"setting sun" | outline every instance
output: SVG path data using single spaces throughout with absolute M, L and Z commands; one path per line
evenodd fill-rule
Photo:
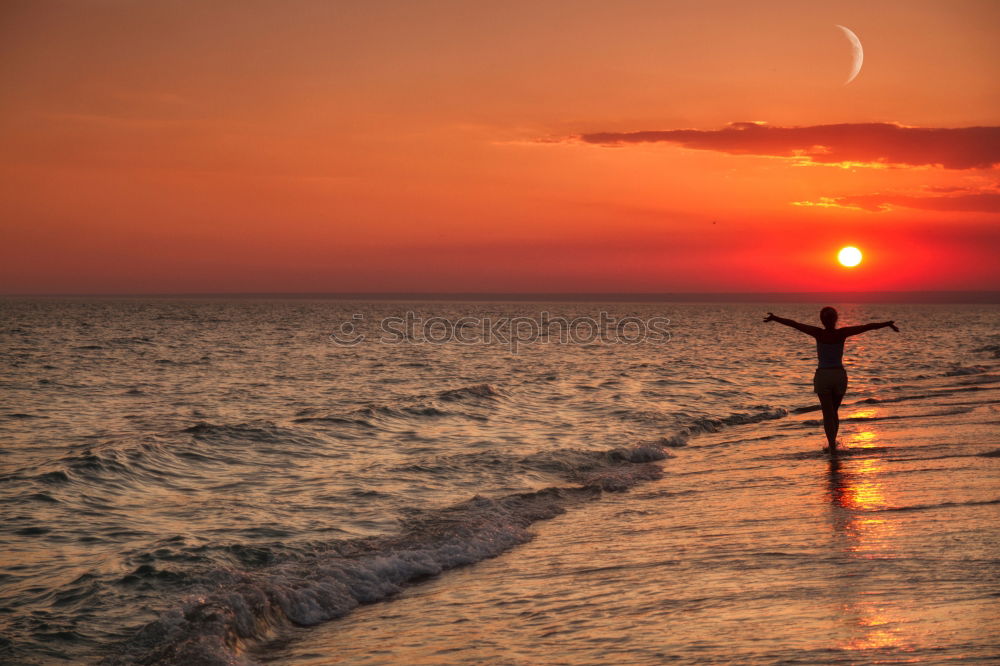
M 857 248 L 852 246 L 848 246 L 841 249 L 838 254 L 838 260 L 844 267 L 853 267 L 858 265 L 862 260 L 862 252 Z

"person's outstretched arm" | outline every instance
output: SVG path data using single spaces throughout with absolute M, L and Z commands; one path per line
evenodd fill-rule
M 796 329 L 814 337 L 822 330 L 818 327 L 805 324 L 789 319 L 777 316 L 769 312 L 767 317 L 764 320 L 764 322 L 776 321 L 777 322 Z
M 887 327 L 892 328 L 895 332 L 899 332 L 899 330 L 894 323 L 894 321 L 888 321 L 886 322 L 872 323 L 861 325 L 845 327 L 838 329 L 838 332 L 842 333 L 845 337 L 856 335 L 868 331 Z

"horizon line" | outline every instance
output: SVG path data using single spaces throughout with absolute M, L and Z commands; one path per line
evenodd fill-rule
M 739 302 L 764 302 L 771 300 L 786 302 L 803 299 L 809 302 L 820 299 L 859 302 L 948 304 L 1000 304 L 1000 290 L 947 290 L 931 291 L 909 290 L 883 290 L 879 291 L 784 291 L 726 292 L 633 292 L 627 291 L 605 292 L 349 292 L 105 292 L 88 293 L 70 292 L 0 294 L 0 298 L 98 298 L 189 298 L 194 299 L 217 298 L 250 299 L 382 300 L 507 301 L 559 301 L 580 302 L 584 301 L 645 302 L 723 302 L 728 300 Z

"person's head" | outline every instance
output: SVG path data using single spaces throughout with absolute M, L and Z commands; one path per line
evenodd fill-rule
M 835 308 L 829 306 L 822 308 L 820 314 L 820 319 L 825 328 L 835 328 L 838 318 L 838 314 Z

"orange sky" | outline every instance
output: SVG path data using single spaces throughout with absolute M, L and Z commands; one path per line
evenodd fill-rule
M 1000 289 L 1000 2 L 836 2 L 559 2 L 315 1 L 7 0 L 0 16 L 0 293 L 501 291 L 505 292 L 913 290 Z M 856 80 L 843 86 L 852 61 L 849 44 L 835 24 L 851 27 L 865 46 L 864 66 Z M 866 262 L 851 271 L 834 265 L 835 250 L 847 243 L 863 248 Z

